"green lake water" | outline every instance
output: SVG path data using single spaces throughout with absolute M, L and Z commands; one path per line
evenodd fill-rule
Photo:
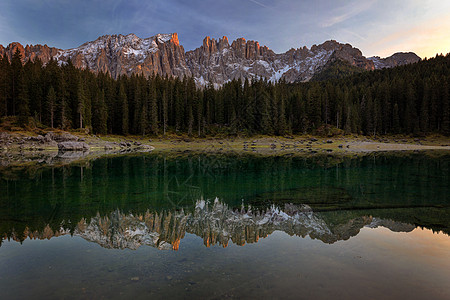
M 58 167 L 43 164 L 33 164 L 27 167 L 1 167 L 0 175 L 0 287 L 2 299 L 83 299 L 228 298 L 349 299 L 363 297 L 369 299 L 450 299 L 450 156 L 449 152 L 437 153 L 404 152 L 394 154 L 378 153 L 352 158 L 324 155 L 306 157 L 296 156 L 265 156 L 238 154 L 135 154 L 99 159 Z

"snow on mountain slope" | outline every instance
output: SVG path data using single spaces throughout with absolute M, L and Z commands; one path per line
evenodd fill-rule
M 133 34 L 123 35 L 107 35 L 100 37 L 94 41 L 85 43 L 79 47 L 67 50 L 61 50 L 54 58 L 64 64 L 70 59 L 73 64 L 79 68 L 88 68 L 96 72 L 110 73 L 115 79 L 121 75 L 142 74 L 146 76 L 150 76 L 154 74 L 177 76 L 189 76 L 190 73 L 185 64 L 184 49 L 179 45 L 177 33 L 173 34 L 159 34 L 150 38 L 142 39 Z
M 237 39 L 230 44 L 227 37 L 216 40 L 209 37 L 205 38 L 202 46 L 194 50 L 185 52 L 183 46 L 179 45 L 178 34 L 158 34 L 152 37 L 142 39 L 133 34 L 123 35 L 106 35 L 73 49 L 63 50 L 38 45 L 24 47 L 17 43 L 12 43 L 6 49 L 0 45 L 0 55 L 6 54 L 10 59 L 14 50 L 18 49 L 23 52 L 24 61 L 38 57 L 45 63 L 52 57 L 62 64 L 66 63 L 70 60 L 76 68 L 88 68 L 95 72 L 102 72 L 110 74 L 114 79 L 122 75 L 141 74 L 148 77 L 154 74 L 173 76 L 178 77 L 193 76 L 199 86 L 204 86 L 210 83 L 217 87 L 234 79 L 254 79 L 265 78 L 273 82 L 281 79 L 290 82 L 300 82 L 309 80 L 331 60 L 340 59 L 348 62 L 352 65 L 367 70 L 371 70 L 401 65 L 415 62 L 421 59 L 413 53 L 398 53 L 384 59 L 377 57 L 367 58 L 363 56 L 360 50 L 348 44 L 344 44 L 331 40 L 319 45 L 314 45 L 309 49 L 305 47 L 290 50 L 284 53 L 278 54 L 254 41 L 248 41 L 243 38 Z

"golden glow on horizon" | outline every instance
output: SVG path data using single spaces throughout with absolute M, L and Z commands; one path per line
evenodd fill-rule
M 450 52 L 450 12 L 441 17 L 424 22 L 413 27 L 400 30 L 396 32 L 392 33 L 368 46 L 370 48 L 381 57 L 386 57 L 391 55 L 396 52 L 414 52 L 422 58 L 430 58 L 442 53 L 444 55 Z
M 419 227 L 415 228 L 412 232 L 394 232 L 387 228 L 380 227 L 375 230 L 367 228 L 364 228 L 365 235 L 360 236 L 360 238 L 364 238 L 377 239 L 377 236 L 383 236 L 383 238 L 378 240 L 381 246 L 392 253 L 396 253 L 401 256 L 413 260 L 417 260 L 426 261 L 427 264 L 432 265 L 438 263 L 433 259 L 438 258 L 447 257 L 450 253 L 450 239 L 447 234 L 440 232 L 434 232 L 429 229 L 423 229 Z M 446 264 L 450 269 L 450 259 Z M 442 269 L 443 265 L 434 265 Z M 421 257 L 417 257 L 417 253 L 421 253 Z

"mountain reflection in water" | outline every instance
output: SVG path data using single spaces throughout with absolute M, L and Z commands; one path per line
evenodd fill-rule
M 278 156 L 197 154 L 189 153 L 177 155 L 150 153 L 86 160 L 64 165 L 41 163 L 17 166 L 0 166 L 0 286 L 4 299 L 65 299 L 70 298 L 107 299 L 217 299 L 228 298 L 251 299 L 357 299 L 363 297 L 371 299 L 448 299 L 450 271 L 450 184 L 450 156 L 447 152 L 426 154 L 409 152 L 392 155 L 376 153 L 361 157 L 319 156 Z
M 408 232 L 419 226 L 450 234 L 449 170 L 450 160 L 447 153 L 435 158 L 415 153 L 394 156 L 376 154 L 357 158 L 321 157 L 271 157 L 190 155 L 177 157 L 149 154 L 104 158 L 75 165 L 59 167 L 38 166 L 0 169 L 0 176 L 0 242 L 12 239 L 21 242 L 27 239 L 46 239 L 63 235 L 81 236 L 106 248 L 135 249 L 143 245 L 164 249 L 178 249 L 185 234 L 190 233 L 202 238 L 205 246 L 220 245 L 225 247 L 231 242 L 238 245 L 254 243 L 276 231 L 282 231 L 291 236 L 309 237 L 329 244 L 357 235 L 363 227 L 383 226 L 395 231 Z
M 31 231 L 27 228 L 23 233 L 14 233 L 7 237 L 22 242 L 25 238 L 36 239 L 47 239 L 68 234 L 78 236 L 107 248 L 126 249 L 136 249 L 142 245 L 146 245 L 164 250 L 178 250 L 181 241 L 187 232 L 202 237 L 205 246 L 220 245 L 224 247 L 228 246 L 229 241 L 241 246 L 250 243 L 256 243 L 260 238 L 264 238 L 276 231 L 282 231 L 291 236 L 310 237 L 330 244 L 340 240 L 346 240 L 358 234 L 363 226 L 374 228 L 380 226 L 386 227 L 394 231 L 410 232 L 414 229 L 414 225 L 366 216 L 362 216 L 348 220 L 344 223 L 334 226 L 326 222 L 321 213 L 316 213 L 307 205 L 298 205 L 286 204 L 283 209 L 273 206 L 264 211 L 241 208 L 233 210 L 217 199 L 211 203 L 200 199 L 192 212 L 178 211 L 147 212 L 143 214 L 136 215 L 123 213 L 117 210 L 105 216 L 98 215 L 89 220 L 83 219 L 78 222 L 72 232 L 62 225 L 60 230 L 53 231 L 48 225 L 41 231 Z

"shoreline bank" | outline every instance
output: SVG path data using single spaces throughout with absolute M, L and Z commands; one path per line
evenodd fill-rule
M 297 155 L 306 155 L 325 154 L 350 156 L 361 155 L 374 152 L 395 151 L 412 151 L 435 150 L 450 151 L 450 138 L 443 136 L 435 135 L 419 138 L 396 136 L 378 137 L 352 136 L 316 137 L 308 135 L 279 137 L 275 136 L 234 137 L 218 137 L 196 138 L 184 136 L 151 137 L 133 136 L 118 136 L 110 135 L 102 136 L 90 135 L 77 132 L 57 132 L 48 132 L 44 135 L 27 132 L 0 132 L 0 160 L 2 165 L 18 164 L 37 160 L 42 163 L 48 163 L 52 161 L 60 161 L 72 162 L 78 160 L 93 159 L 108 155 L 118 155 L 130 153 L 148 152 L 163 153 L 184 153 L 188 152 L 201 153 L 219 153 L 223 154 L 232 153 L 251 153 L 274 156 L 290 154 Z M 59 145 L 68 142 L 80 143 L 85 144 L 83 151 L 63 151 Z

